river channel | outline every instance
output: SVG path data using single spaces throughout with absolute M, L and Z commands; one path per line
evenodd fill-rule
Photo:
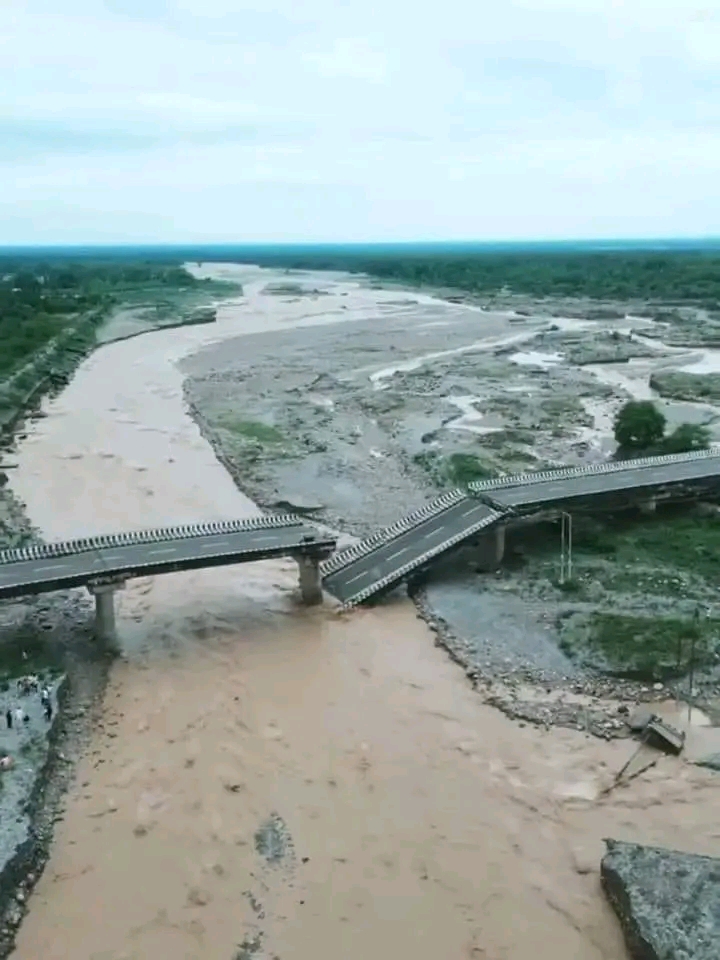
M 294 565 L 287 560 L 134 580 L 118 598 L 123 657 L 113 666 L 101 725 L 81 765 L 47 865 L 18 938 L 17 960 L 359 960 L 407 957 L 423 960 L 616 960 L 625 955 L 619 928 L 599 889 L 599 865 L 605 836 L 720 854 L 714 774 L 669 757 L 628 787 L 602 798 L 601 791 L 633 749 L 629 742 L 602 743 L 574 731 L 521 727 L 485 704 L 439 647 L 407 598 L 344 615 L 331 606 L 305 611 L 296 602 Z M 376 317 L 399 296 L 325 274 L 311 278 L 326 295 L 294 302 L 260 294 L 273 273 L 252 268 L 205 268 L 243 281 L 246 296 L 220 306 L 217 325 L 161 331 L 103 347 L 86 361 L 62 396 L 48 402 L 19 445 L 12 485 L 47 539 L 251 515 L 258 508 L 236 488 L 185 410 L 178 361 L 200 348 L 244 333 Z

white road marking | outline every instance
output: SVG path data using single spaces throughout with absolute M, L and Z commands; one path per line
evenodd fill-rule
M 63 563 L 57 563 L 53 564 L 40 567 L 36 567 L 34 572 L 41 573 L 58 569 L 63 569 L 66 565 Z
M 221 541 L 208 544 L 201 544 L 199 549 L 206 550 L 213 549 L 217 547 L 229 546 L 230 545 L 228 541 Z
M 424 535 L 421 539 L 423 540 L 427 540 L 432 538 L 436 536 L 440 531 L 437 527 L 435 529 L 431 531 Z
M 391 561 L 400 556 L 408 552 L 412 547 L 406 547 L 398 551 L 385 558 L 387 561 Z
M 342 582 L 344 586 L 348 586 L 353 583 L 362 578 L 367 576 L 370 571 L 365 570 L 349 580 L 343 581 Z
M 148 552 L 148 556 L 162 555 L 167 554 L 174 554 L 178 551 L 176 547 L 167 547 L 165 548 L 149 551 Z

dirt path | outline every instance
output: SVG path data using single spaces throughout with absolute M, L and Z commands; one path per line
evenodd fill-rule
M 567 731 L 525 729 L 485 706 L 406 601 L 342 617 L 329 608 L 308 613 L 294 604 L 296 570 L 291 562 L 269 562 L 134 581 L 121 598 L 121 633 L 127 656 L 113 670 L 102 727 L 81 767 L 47 867 L 31 902 L 15 955 L 20 960 L 358 960 L 412 957 L 416 960 L 618 960 L 624 953 L 617 926 L 599 890 L 598 869 L 604 835 L 720 854 L 715 775 L 670 758 L 609 800 L 597 800 L 599 790 L 632 750 L 630 743 L 605 744 Z M 31 515 L 51 537 L 181 520 L 243 515 L 254 508 L 235 489 L 182 410 L 180 376 L 170 362 L 205 334 L 183 330 L 126 342 L 96 354 L 19 450 L 19 481 Z

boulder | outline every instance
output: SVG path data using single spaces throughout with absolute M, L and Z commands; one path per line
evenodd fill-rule
M 635 960 L 717 960 L 720 941 L 720 859 L 607 839 L 607 851 L 601 863 L 601 877 L 605 892 L 620 920 L 631 957 Z
M 715 753 L 704 756 L 696 761 L 696 765 L 714 770 L 720 772 L 720 753 Z

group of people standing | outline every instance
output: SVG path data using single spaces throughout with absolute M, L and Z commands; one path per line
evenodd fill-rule
M 20 678 L 18 682 L 18 694 L 25 696 L 33 693 L 39 693 L 44 715 L 47 722 L 52 721 L 53 709 L 50 687 L 46 684 L 41 685 L 39 679 L 34 676 Z M 5 713 L 6 724 L 8 729 L 13 729 L 14 724 L 20 725 L 29 722 L 29 715 L 21 705 L 14 708 L 8 708 Z

